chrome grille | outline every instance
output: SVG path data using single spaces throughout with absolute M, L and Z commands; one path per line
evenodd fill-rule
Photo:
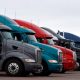
M 73 51 L 73 58 L 76 62 L 77 60 L 77 56 L 75 51 Z
M 42 58 L 41 57 L 41 52 L 42 51 L 38 50 L 37 51 L 36 59 L 37 63 L 41 63 Z
M 63 56 L 62 52 L 59 52 L 59 55 L 58 62 L 61 63 L 63 62 Z

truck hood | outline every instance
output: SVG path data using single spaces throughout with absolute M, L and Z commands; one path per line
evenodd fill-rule
M 60 49 L 63 53 L 63 57 L 67 59 L 70 59 L 68 58 L 73 59 L 73 51 L 63 47 L 55 45 L 52 45 L 55 47 Z
M 49 56 L 55 59 L 56 60 L 58 60 L 58 49 L 56 48 L 54 48 L 51 46 L 40 43 L 36 42 L 31 42 L 29 43 L 38 47 L 42 50 L 42 54 L 48 55 Z
M 40 52 L 40 49 L 38 47 L 25 43 L 19 41 L 13 40 L 7 40 L 7 51 L 17 50 L 18 51 L 24 54 L 25 54 L 31 58 L 35 59 L 34 58 L 36 59 L 36 54 L 39 49 Z

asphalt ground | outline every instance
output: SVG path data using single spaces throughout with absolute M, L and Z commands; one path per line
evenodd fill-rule
M 45 77 L 41 76 L 35 76 L 31 75 L 24 77 L 11 77 L 2 72 L 0 72 L 0 80 L 80 80 L 80 71 L 72 71 L 68 72 L 64 73 L 66 74 L 54 73 L 49 76 L 43 76 Z

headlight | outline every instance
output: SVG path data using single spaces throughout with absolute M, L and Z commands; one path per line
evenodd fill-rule
M 35 62 L 35 60 L 31 59 L 25 59 L 26 62 Z
M 77 60 L 77 56 L 75 51 L 73 51 L 73 58 L 76 62 Z
M 56 60 L 48 60 L 48 62 L 53 63 L 58 63 L 58 61 Z

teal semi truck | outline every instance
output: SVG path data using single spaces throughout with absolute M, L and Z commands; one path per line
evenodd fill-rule
M 0 23 L 1 23 L 5 25 L 6 25 L 11 28 L 15 31 L 16 31 L 13 35 L 15 39 L 20 40 L 18 41 L 23 41 L 36 46 L 40 48 L 42 51 L 42 62 L 43 68 L 42 72 L 38 73 L 32 73 L 38 75 L 44 75 L 42 76 L 46 75 L 46 76 L 51 74 L 53 72 L 58 72 L 62 70 L 62 51 L 56 48 L 50 47 L 52 46 L 47 45 L 37 42 L 36 37 L 35 39 L 34 32 L 32 30 L 21 28 L 19 26 L 15 21 L 7 17 L 0 15 Z M 19 33 L 22 32 L 23 32 L 23 34 Z

